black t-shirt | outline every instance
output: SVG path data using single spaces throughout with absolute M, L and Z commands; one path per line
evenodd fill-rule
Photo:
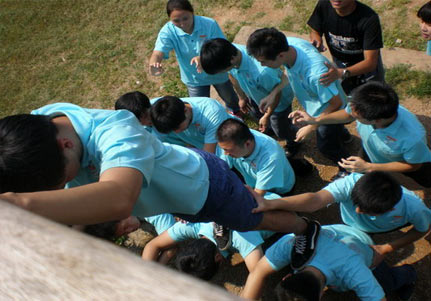
M 320 0 L 315 8 L 313 13 L 307 23 L 311 28 L 324 35 L 332 56 L 340 61 L 346 63 L 350 66 L 364 60 L 363 51 L 379 49 L 383 47 L 381 27 L 378 15 L 369 7 L 357 1 L 356 9 L 349 15 L 342 17 L 338 15 L 328 0 Z

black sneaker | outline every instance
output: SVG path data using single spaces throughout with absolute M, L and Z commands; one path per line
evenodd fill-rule
M 398 289 L 396 292 L 400 300 L 406 301 L 410 300 L 413 294 L 416 283 L 417 278 L 417 274 L 413 266 L 409 265 L 410 264 L 406 264 L 401 267 L 408 269 L 411 269 L 411 273 L 409 273 L 413 276 L 410 283 L 407 284 Z
M 302 217 L 307 223 L 307 228 L 304 234 L 295 236 L 295 242 L 291 254 L 291 268 L 295 270 L 299 270 L 303 269 L 308 262 L 313 258 L 316 247 L 321 225 L 317 221 L 313 220 L 310 221 L 306 218 Z
M 232 243 L 232 239 L 231 230 L 226 227 L 223 226 L 216 223 L 213 223 L 213 230 L 214 238 L 217 244 L 218 249 L 221 251 L 227 250 L 231 245 Z
M 289 143 L 287 143 L 284 148 L 285 154 L 285 156 L 289 159 L 293 157 L 298 151 L 301 145 L 301 143 L 293 142 Z
M 338 173 L 333 176 L 330 180 L 332 182 L 337 181 L 335 180 L 341 179 L 349 175 L 350 173 L 344 170 L 339 170 Z

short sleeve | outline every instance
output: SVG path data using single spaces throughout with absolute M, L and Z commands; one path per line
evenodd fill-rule
M 403 153 L 403 157 L 406 162 L 409 163 L 413 164 L 429 162 L 430 154 L 430 150 L 427 145 L 423 140 L 419 140 L 413 145 Z
M 310 27 L 321 34 L 324 32 L 324 25 L 322 15 L 323 12 L 322 1 L 319 1 L 315 7 L 312 14 L 309 19 L 307 23 Z
M 169 23 L 166 23 L 160 31 L 157 38 L 154 50 L 159 51 L 164 53 L 164 59 L 170 58 L 169 57 L 169 52 L 173 50 L 174 48 L 174 44 L 172 38 L 173 34 L 169 28 Z
M 351 265 L 350 273 L 345 277 L 348 279 L 344 279 L 345 282 L 349 282 L 348 287 L 353 290 L 360 299 L 366 301 L 371 301 L 382 300 L 385 296 L 383 289 L 375 278 L 372 272 L 368 267 L 363 264 L 358 264 L 354 265 Z
M 277 271 L 280 270 L 290 264 L 291 260 L 291 251 L 293 246 L 294 240 L 294 234 L 287 234 L 281 238 L 275 243 L 265 252 L 265 256 L 268 262 L 273 269 Z
M 353 173 L 348 176 L 345 177 L 337 180 L 331 183 L 325 187 L 323 189 L 329 192 L 333 197 L 335 202 L 340 203 L 346 202 L 351 199 L 351 192 L 355 183 L 356 183 L 358 176 L 358 175 Z
M 383 46 L 382 34 L 380 21 L 379 20 L 379 16 L 376 14 L 369 18 L 368 22 L 365 23 L 363 28 L 364 32 L 363 49 L 366 50 L 373 50 L 382 48 Z
M 198 229 L 197 228 L 198 224 L 192 223 L 186 223 L 178 222 L 168 229 L 168 234 L 173 240 L 178 242 L 190 239 L 198 239 L 199 237 Z
M 258 231 L 239 232 L 235 231 L 233 233 L 232 242 L 232 246 L 236 249 L 237 249 L 240 254 L 243 258 L 245 258 L 255 249 L 262 244 L 263 244 L 264 241 Z

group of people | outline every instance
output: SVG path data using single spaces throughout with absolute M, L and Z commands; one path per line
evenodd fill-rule
M 86 109 L 70 103 L 49 104 L 28 114 L 9 116 L 0 120 L 0 198 L 28 210 L 67 225 L 90 225 L 86 231 L 96 233 L 102 226 L 108 229 L 103 235 L 120 235 L 136 229 L 144 219 L 155 226 L 158 236 L 148 243 L 142 254 L 143 259 L 166 263 L 174 257 L 178 269 L 204 279 L 210 279 L 217 269 L 219 260 L 234 250 L 241 254 L 250 273 L 242 293 L 243 298 L 259 299 L 265 279 L 271 274 L 289 265 L 293 271 L 280 282 L 279 297 L 284 300 L 301 297 L 307 300 L 319 300 L 326 286 L 339 291 L 353 290 L 362 300 L 385 300 L 385 295 L 394 294 L 407 301 L 412 295 L 417 276 L 413 265 L 390 267 L 384 261 L 385 255 L 411 244 L 429 233 L 431 225 L 431 211 L 418 196 L 399 184 L 392 176 L 392 172 L 402 173 L 425 187 L 431 187 L 431 152 L 427 144 L 425 130 L 415 116 L 400 104 L 396 92 L 384 82 L 384 72 L 380 50 L 383 46 L 378 15 L 367 6 L 355 0 L 320 0 L 309 20 L 311 42 L 286 36 L 275 28 L 263 28 L 255 31 L 244 45 L 230 43 L 213 19 L 195 15 L 189 0 L 168 0 L 167 11 L 170 20 L 160 31 L 149 65 L 149 73 L 157 76 L 163 73 L 162 61 L 174 49 L 179 64 L 182 80 L 188 89 L 190 97 L 163 96 L 150 99 L 139 91 L 124 94 L 115 103 L 115 110 Z M 305 166 L 296 164 L 294 156 L 315 130 L 318 150 L 340 168 L 331 183 L 317 192 L 294 194 L 296 178 Z M 343 225 L 321 225 L 316 221 L 299 216 L 301 212 L 313 212 L 339 202 Z M 350 155 L 343 146 L 352 139 L 344 124 L 355 121 L 362 145 L 358 155 Z M 418 12 L 423 36 L 431 41 L 431 2 L 427 2 Z M 396 239 L 375 245 L 370 234 L 394 231 L 411 224 L 412 228 Z M 259 130 L 250 129 L 241 119 L 247 113 L 258 120 Z M 262 249 L 263 241 L 276 233 L 286 233 L 266 250 Z M 211 84 L 215 87 L 226 107 L 208 96 Z M 333 59 L 332 63 L 319 52 L 324 51 L 323 34 Z M 294 95 L 305 111 L 291 111 Z M 176 253 L 178 242 L 193 240 Z M 284 148 L 269 134 L 286 143 Z

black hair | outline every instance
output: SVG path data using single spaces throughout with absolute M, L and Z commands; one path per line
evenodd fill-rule
M 277 296 L 279 301 L 294 301 L 298 300 L 315 301 L 319 301 L 321 292 L 323 288 L 321 283 L 315 274 L 310 271 L 305 270 L 289 276 L 280 281 L 277 291 Z
M 185 113 L 185 105 L 183 101 L 177 97 L 173 96 L 164 96 L 158 100 L 150 109 L 151 119 L 154 127 L 161 133 L 168 133 L 173 131 L 177 129 L 180 125 L 186 118 Z
M 351 193 L 351 197 L 354 205 L 359 207 L 362 212 L 368 214 L 382 214 L 392 209 L 400 200 L 402 196 L 402 189 L 400 185 L 389 173 L 378 171 L 374 171 L 363 175 L 356 183 L 353 188 Z
M 430 23 L 431 25 L 431 1 L 430 1 L 426 3 L 418 10 L 417 15 L 420 19 L 426 23 Z
M 57 141 L 57 127 L 53 124 L 48 116 L 38 115 L 22 114 L 6 117 L 0 120 L 0 192 L 31 192 L 56 189 L 65 179 L 65 158 L 62 150 Z
M 232 43 L 225 39 L 221 38 L 217 38 L 206 41 L 201 48 L 200 57 L 202 67 L 205 72 L 209 74 L 215 74 L 225 70 L 233 65 L 230 60 L 238 54 L 238 50 Z
M 263 28 L 257 30 L 251 34 L 247 41 L 247 50 L 248 54 L 256 58 L 264 58 L 270 60 L 275 60 L 277 56 L 281 53 L 289 50 L 289 45 L 284 34 L 276 29 L 274 28 Z
M 354 89 L 352 93 L 351 106 L 352 108 L 360 117 L 371 121 L 381 119 L 387 119 L 396 116 L 399 106 L 399 99 L 397 94 L 392 87 L 385 83 L 375 81 L 371 81 Z
M 85 226 L 84 232 L 90 235 L 100 238 L 108 240 L 112 240 L 115 238 L 115 234 L 116 228 L 119 222 L 118 219 L 117 221 L 113 221 L 95 224 Z
M 209 280 L 214 276 L 218 269 L 218 265 L 215 259 L 217 248 L 215 244 L 209 240 L 205 238 L 196 239 L 189 242 L 182 248 L 178 252 L 175 262 L 175 265 L 178 270 L 187 273 L 204 280 Z
M 144 115 L 151 106 L 149 99 L 146 95 L 138 91 L 134 91 L 125 94 L 118 98 L 115 103 L 115 110 L 125 109 L 131 112 L 139 119 Z
M 235 145 L 239 146 L 243 146 L 246 141 L 250 140 L 254 141 L 254 137 L 249 128 L 246 124 L 239 120 L 233 118 L 229 118 L 222 122 L 218 128 L 216 134 L 218 142 L 228 142 L 232 141 Z
M 166 9 L 168 17 L 170 17 L 171 13 L 175 10 L 181 10 L 188 11 L 192 13 L 194 13 L 194 10 L 191 4 L 188 0 L 169 0 L 167 3 Z

